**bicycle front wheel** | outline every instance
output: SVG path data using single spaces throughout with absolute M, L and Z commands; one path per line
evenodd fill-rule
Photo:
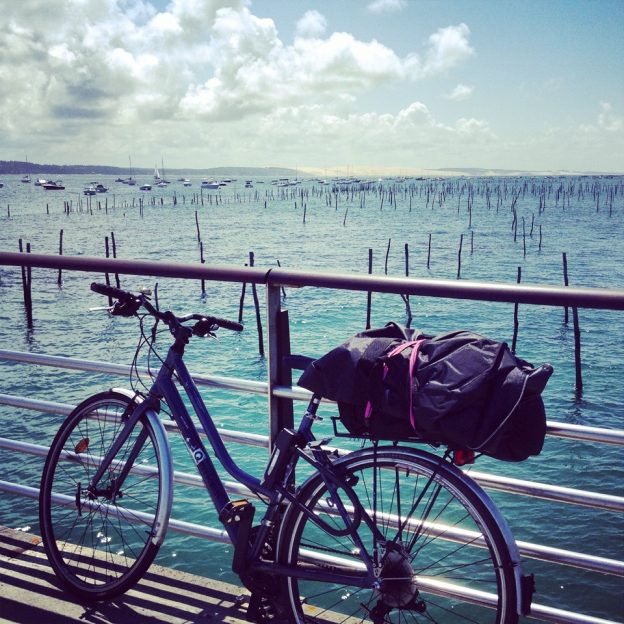
M 104 600 L 124 592 L 138 581 L 156 556 L 167 525 L 172 496 L 170 479 L 162 479 L 163 469 L 170 475 L 170 457 L 163 429 L 154 426 L 146 414 L 140 418 L 94 488 L 90 480 L 123 428 L 135 405 L 129 397 L 120 392 L 108 391 L 93 396 L 82 403 L 69 415 L 54 438 L 42 474 L 39 505 L 40 525 L 44 546 L 51 565 L 64 587 L 82 598 L 89 600 Z
M 334 537 L 320 527 L 296 504 L 291 504 L 278 538 L 278 558 L 281 563 L 297 567 L 301 574 L 285 578 L 283 584 L 284 600 L 289 620 L 300 624 L 315 622 L 361 622 L 384 623 L 427 622 L 497 624 L 517 623 L 514 564 L 495 509 L 486 494 L 455 467 L 428 453 L 408 448 L 384 447 L 354 452 L 335 463 L 340 479 L 351 487 L 363 510 L 362 519 L 355 533 Z M 297 499 L 299 503 L 344 534 L 345 525 L 324 481 L 318 474 L 305 485 Z M 353 504 L 342 489 L 341 498 L 353 518 Z M 365 564 L 366 558 L 374 565 L 376 577 Z

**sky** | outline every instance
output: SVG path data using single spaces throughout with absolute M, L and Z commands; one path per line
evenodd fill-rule
M 223 166 L 279 166 L 335 172 L 469 168 L 552 171 L 624 173 L 624 0 L 232 0 L 2 0 L 0 15 L 0 160 L 25 160 L 38 163 L 128 166 L 130 157 L 136 167 L 205 168 Z

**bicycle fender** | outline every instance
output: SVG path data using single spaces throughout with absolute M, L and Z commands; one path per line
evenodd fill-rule
M 142 403 L 144 401 L 144 397 L 132 390 L 125 388 L 114 387 L 109 390 L 121 394 L 125 396 L 129 399 L 136 404 Z

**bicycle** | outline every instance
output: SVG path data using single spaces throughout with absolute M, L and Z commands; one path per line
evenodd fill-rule
M 123 593 L 139 581 L 153 561 L 166 535 L 173 493 L 172 454 L 159 412 L 163 401 L 177 425 L 234 548 L 232 568 L 251 593 L 247 618 L 259 622 L 468 622 L 512 624 L 530 609 L 533 576 L 524 576 L 517 547 L 507 523 L 486 493 L 454 464 L 450 450 L 440 455 L 394 442 L 373 440 L 358 450 L 342 455 L 327 446 L 328 440 L 316 440 L 312 432 L 322 397 L 313 395 L 296 430 L 284 429 L 278 435 L 262 478 L 249 474 L 233 461 L 184 363 L 184 350 L 192 337 L 214 336 L 218 327 L 240 331 L 240 324 L 199 313 L 180 316 L 157 310 L 146 293 L 134 294 L 94 282 L 92 291 L 117 299 L 109 311 L 116 315 L 141 317 L 142 340 L 152 345 L 142 326 L 147 315 L 164 324 L 174 339 L 148 393 L 114 389 L 90 396 L 72 411 L 54 437 L 41 478 L 40 523 L 46 553 L 62 586 L 85 600 L 106 600 Z M 182 386 L 203 428 L 217 462 L 267 506 L 260 521 L 254 524 L 255 505 L 248 500 L 231 500 L 175 384 Z M 306 467 L 313 473 L 297 486 L 296 468 Z

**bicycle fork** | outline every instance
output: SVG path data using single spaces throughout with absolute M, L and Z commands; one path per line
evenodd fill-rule
M 104 475 L 114 463 L 117 454 L 128 440 L 147 406 L 143 404 L 138 408 L 134 408 L 130 414 L 124 413 L 121 418 L 127 418 L 126 422 L 110 448 L 100 463 L 86 490 L 89 499 L 94 500 L 99 497 L 103 497 L 113 503 L 124 495 L 122 487 L 135 461 L 143 448 L 148 436 L 147 429 L 142 426 L 118 476 L 111 479 L 109 484 L 105 487 L 97 487 Z M 78 453 L 88 450 L 88 439 L 80 441 L 75 450 Z M 79 492 L 76 493 L 76 501 L 79 515 L 81 515 L 81 505 L 79 505 Z M 80 482 L 77 490 L 81 489 Z M 78 448 L 82 445 L 86 448 Z

